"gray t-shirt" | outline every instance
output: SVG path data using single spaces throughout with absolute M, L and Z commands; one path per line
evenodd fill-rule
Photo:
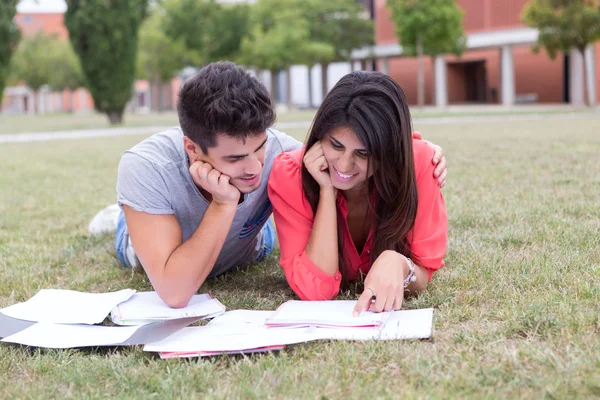
M 209 204 L 193 181 L 189 171 L 189 161 L 183 146 L 183 132 L 178 126 L 166 131 L 153 135 L 124 153 L 119 165 L 117 183 L 117 201 L 120 206 L 127 205 L 136 211 L 154 214 L 174 214 L 180 224 L 184 242 L 192 235 L 199 225 Z M 262 248 L 263 240 L 261 229 L 272 213 L 272 208 L 267 195 L 268 178 L 275 158 L 280 153 L 294 150 L 302 146 L 300 142 L 285 134 L 269 128 L 260 187 L 256 191 L 244 195 L 244 200 L 238 207 L 230 230 L 220 254 L 209 276 L 216 276 L 233 268 L 253 262 Z

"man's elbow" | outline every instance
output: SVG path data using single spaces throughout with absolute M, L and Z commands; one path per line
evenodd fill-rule
M 184 296 L 180 293 L 174 292 L 176 293 L 162 293 L 158 292 L 159 296 L 165 304 L 171 308 L 178 309 L 185 308 L 191 300 L 192 295 Z

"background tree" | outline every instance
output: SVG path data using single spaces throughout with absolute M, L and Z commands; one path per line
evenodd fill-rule
M 19 0 L 2 0 L 0 3 L 0 105 L 2 102 L 3 94 L 7 78 L 9 74 L 11 57 L 18 43 L 20 36 L 19 32 L 14 21 L 14 17 L 16 13 L 16 7 Z
M 140 27 L 140 39 L 137 61 L 137 78 L 150 81 L 151 93 L 156 92 L 152 89 L 156 88 L 158 100 L 156 102 L 158 111 L 165 110 L 164 97 L 165 85 L 170 92 L 172 79 L 185 65 L 197 65 L 200 58 L 196 52 L 186 48 L 183 39 L 173 40 L 164 33 L 164 24 L 166 17 L 163 9 L 156 8 Z
M 462 24 L 463 12 L 454 0 L 388 0 L 387 2 L 396 29 L 396 33 L 403 50 L 403 54 L 410 56 L 418 56 L 418 105 L 422 107 L 425 103 L 424 55 L 430 56 L 433 60 L 436 56 L 449 53 L 460 56 L 466 47 L 466 38 Z
M 181 42 L 187 49 L 195 54 L 193 59 L 200 65 L 219 60 L 232 60 L 237 59 L 243 37 L 248 34 L 250 21 L 249 17 L 251 6 L 245 3 L 235 4 L 226 4 L 218 3 L 214 0 L 165 0 L 161 4 L 164 10 L 164 18 L 163 25 L 166 36 L 176 43 Z
M 551 58 L 555 59 L 558 51 L 568 55 L 571 49 L 577 49 L 582 55 L 584 62 L 584 71 L 587 71 L 585 52 L 587 47 L 600 39 L 600 11 L 596 0 L 533 0 L 525 6 L 522 15 L 523 21 L 528 25 L 539 30 L 538 42 L 533 47 L 534 52 L 539 52 L 541 48 L 545 48 Z M 595 74 L 585 79 L 586 73 L 584 72 L 585 103 L 590 105 L 588 88 L 589 78 L 593 78 Z
M 80 62 L 70 43 L 66 41 L 58 41 L 57 39 L 47 51 L 52 55 L 49 62 L 51 72 L 48 83 L 53 90 L 60 91 L 69 90 L 69 112 L 73 112 L 74 107 L 73 104 L 74 91 L 85 86 L 83 75 L 81 69 Z
M 352 50 L 374 43 L 374 25 L 364 6 L 355 0 L 305 0 L 302 6 L 305 17 L 310 22 L 310 37 L 312 41 L 328 45 L 335 50 L 326 57 L 322 55 L 318 62 L 322 68 L 322 95 L 324 99 L 327 94 L 329 85 L 327 72 L 329 64 L 333 62 L 349 62 Z
M 43 108 L 40 102 L 39 96 L 39 92 L 42 87 L 50 83 L 54 72 L 53 65 L 56 59 L 53 50 L 59 40 L 54 36 L 49 36 L 39 32 L 32 36 L 24 38 L 19 44 L 12 59 L 11 66 L 11 82 L 25 82 L 33 92 L 35 112 L 42 112 Z
M 80 60 L 87 87 L 92 96 L 96 110 L 106 114 L 111 124 L 121 123 L 125 107 L 131 98 L 136 69 L 136 57 L 138 46 L 138 30 L 146 14 L 148 0 L 107 0 L 101 1 L 67 0 L 68 9 L 65 14 L 65 23 L 69 33 L 71 42 Z
M 310 36 L 310 22 L 302 11 L 304 0 L 260 0 L 251 8 L 251 29 L 249 35 L 242 40 L 238 61 L 243 64 L 269 70 L 271 74 L 271 96 L 274 104 L 276 99 L 277 77 L 279 72 L 287 69 L 294 64 L 300 64 L 310 60 L 326 59 L 332 56 L 334 49 L 326 43 L 313 40 Z M 287 103 L 291 106 L 291 89 L 290 74 L 288 70 L 288 84 Z

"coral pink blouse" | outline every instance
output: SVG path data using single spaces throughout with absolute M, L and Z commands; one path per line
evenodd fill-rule
M 268 194 L 274 209 L 274 214 L 280 246 L 280 263 L 290 287 L 302 300 L 328 300 L 334 298 L 339 292 L 341 281 L 341 275 L 339 271 L 332 275 L 327 274 L 309 259 L 305 252 L 312 230 L 314 214 L 310 205 L 303 193 L 301 175 L 301 168 L 304 148 L 292 152 L 280 154 L 274 161 L 268 184 Z M 421 266 L 427 270 L 430 280 L 433 272 L 444 266 L 443 258 L 446 252 L 448 223 L 445 203 L 436 179 L 433 174 L 435 167 L 432 162 L 433 150 L 426 142 L 413 138 L 413 147 L 418 196 L 418 207 L 414 226 L 408 237 L 412 252 Z M 352 239 L 346 221 L 348 212 L 345 199 L 338 190 L 337 204 L 344 218 L 344 223 L 338 227 L 340 234 L 343 235 L 348 259 L 349 280 L 357 280 L 361 272 L 366 275 L 371 267 L 370 254 L 373 244 L 373 226 L 362 251 L 359 255 Z

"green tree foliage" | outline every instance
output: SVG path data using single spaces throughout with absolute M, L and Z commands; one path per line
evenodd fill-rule
M 539 30 L 538 40 L 532 49 L 537 53 L 543 47 L 553 60 L 559 51 L 568 54 L 571 49 L 577 49 L 581 54 L 585 62 L 585 51 L 588 45 L 600 40 L 600 11 L 596 0 L 533 0 L 525 6 L 522 15 L 522 20 L 528 25 Z M 587 103 L 587 94 L 585 98 Z
M 19 44 L 12 59 L 11 66 L 11 81 L 20 81 L 25 82 L 30 89 L 34 92 L 35 106 L 36 111 L 40 110 L 37 104 L 39 91 L 43 86 L 49 84 L 55 71 L 53 70 L 56 59 L 53 49 L 55 48 L 58 40 L 55 36 L 49 36 L 39 32 L 34 35 L 23 39 Z
M 233 60 L 237 58 L 242 39 L 249 32 L 249 23 L 250 5 L 244 3 L 236 4 L 226 4 L 218 3 L 214 0 L 165 0 L 160 4 L 164 11 L 164 19 L 163 24 L 165 35 L 176 43 L 181 42 L 187 49 L 195 54 L 193 60 L 201 64 L 222 60 Z
M 302 0 L 260 0 L 252 7 L 251 20 L 252 28 L 249 34 L 242 41 L 240 54 L 238 61 L 245 65 L 271 70 L 271 94 L 273 102 L 275 97 L 276 79 L 278 72 L 286 69 L 295 64 L 303 64 L 310 60 L 316 60 L 329 59 L 333 57 L 335 50 L 330 44 L 315 40 L 310 36 L 311 22 L 303 11 L 303 7 L 308 5 Z M 290 102 L 290 94 L 288 89 L 288 105 Z
M 169 89 L 171 80 L 185 65 L 197 65 L 200 59 L 199 55 L 195 51 L 187 49 L 182 38 L 174 40 L 165 34 L 164 25 L 166 19 L 166 15 L 163 9 L 158 7 L 153 10 L 151 14 L 144 22 L 140 30 L 140 39 L 138 56 L 137 61 L 137 76 L 141 79 L 147 79 L 150 83 L 151 89 L 151 93 L 154 93 L 154 88 L 158 88 L 158 96 L 157 106 L 159 112 L 165 108 L 163 91 L 166 85 Z
M 71 45 L 68 41 L 55 41 L 47 51 L 51 54 L 51 58 L 49 62 L 52 72 L 50 76 L 49 84 L 53 90 L 61 91 L 66 90 L 70 90 L 69 112 L 73 112 L 73 91 L 81 87 L 85 86 L 83 75 L 81 68 L 80 62 Z
M 352 50 L 374 43 L 374 28 L 373 21 L 369 18 L 365 7 L 355 0 L 330 0 L 326 1 L 316 0 L 305 0 L 302 6 L 305 17 L 310 22 L 310 40 L 330 45 L 334 50 L 329 56 L 314 60 L 307 60 L 308 65 L 319 63 L 322 67 L 322 80 L 323 98 L 327 95 L 328 89 L 327 71 L 329 63 L 349 61 Z
M 439 55 L 450 53 L 459 56 L 464 51 L 466 44 L 466 38 L 462 24 L 463 12 L 454 0 L 388 0 L 387 2 L 396 29 L 396 33 L 403 50 L 403 54 L 410 56 L 417 56 L 419 60 L 418 81 L 418 106 L 424 106 L 424 72 L 423 59 L 424 55 L 434 58 Z
M 6 81 L 8 77 L 10 69 L 10 63 L 12 55 L 18 43 L 20 36 L 19 32 L 14 21 L 14 17 L 16 13 L 16 6 L 19 0 L 2 0 L 0 3 L 0 102 L 1 104 Z
M 68 9 L 65 14 L 65 23 L 69 32 L 71 42 L 80 60 L 87 87 L 91 94 L 97 111 L 107 114 L 111 124 L 121 123 L 125 107 L 132 96 L 132 91 L 136 70 L 136 58 L 138 47 L 138 30 L 145 16 L 148 4 L 148 0 L 99 0 L 95 1 L 79 0 L 67 0 Z

